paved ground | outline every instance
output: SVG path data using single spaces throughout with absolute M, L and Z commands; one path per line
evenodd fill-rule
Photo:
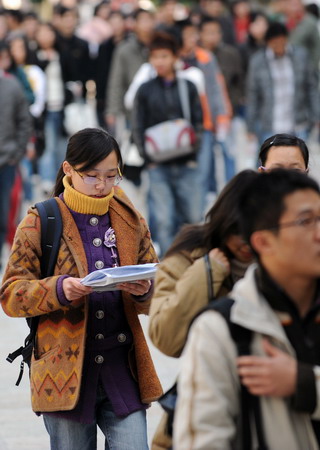
M 25 375 L 19 387 L 14 386 L 19 372 L 19 363 L 10 364 L 4 360 L 8 353 L 20 346 L 27 333 L 27 328 L 24 320 L 18 319 L 9 319 L 0 309 L 0 328 L 1 332 L 0 339 L 0 450 L 49 450 L 49 441 L 41 419 L 34 415 L 31 411 L 29 395 L 28 375 Z M 171 386 L 176 376 L 178 369 L 178 361 L 165 357 L 150 344 L 152 355 L 161 380 L 165 390 Z M 253 168 L 255 159 L 254 151 L 244 144 L 244 134 L 240 127 L 238 134 L 238 141 L 235 147 L 238 171 L 247 167 Z M 310 166 L 311 170 L 311 175 L 320 181 L 320 146 L 313 141 L 310 146 L 311 152 Z M 148 412 L 148 424 L 149 440 L 151 439 L 161 414 L 160 407 L 155 403 Z M 132 187 L 127 185 L 126 189 L 138 208 L 143 211 L 144 207 L 143 196 L 134 191 Z M 218 157 L 217 172 L 221 186 L 221 163 Z M 143 317 L 142 321 L 146 336 L 148 318 Z M 99 450 L 104 448 L 102 438 L 99 434 Z

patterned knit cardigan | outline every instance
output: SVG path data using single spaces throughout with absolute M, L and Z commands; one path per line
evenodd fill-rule
M 60 411 L 73 409 L 77 403 L 79 396 L 85 345 L 86 327 L 88 316 L 88 302 L 85 297 L 76 304 L 66 307 L 62 307 L 57 297 L 56 288 L 58 276 L 65 274 L 75 277 L 84 277 L 87 273 L 87 262 L 81 238 L 70 211 L 61 200 L 57 198 L 62 215 L 63 223 L 63 235 L 55 269 L 54 276 L 40 280 L 40 219 L 36 209 L 32 207 L 17 229 L 12 251 L 3 280 L 3 284 L 0 294 L 0 300 L 5 313 L 13 317 L 28 317 L 40 315 L 37 337 L 37 358 L 32 358 L 30 382 L 31 386 L 32 408 L 36 412 Z M 109 205 L 110 220 L 117 237 L 117 246 L 121 265 L 155 262 L 157 259 L 150 240 L 150 233 L 143 218 L 138 213 L 120 188 L 115 188 L 115 194 Z M 148 314 L 150 301 L 138 303 L 133 300 L 130 294 L 122 293 L 126 317 L 133 334 L 134 348 L 135 361 L 131 361 L 131 365 L 139 384 L 141 401 L 147 403 L 155 400 L 163 393 L 158 379 L 138 317 L 140 313 Z

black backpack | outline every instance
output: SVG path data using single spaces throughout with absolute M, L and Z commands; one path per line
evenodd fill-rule
M 62 233 L 62 219 L 60 210 L 57 202 L 54 197 L 45 201 L 37 203 L 35 206 L 38 210 L 40 216 L 41 228 L 41 247 L 42 255 L 40 265 L 41 263 L 41 277 L 44 278 L 53 275 L 59 249 L 60 245 L 60 240 Z M 36 334 L 39 321 L 39 316 L 28 318 L 26 320 L 30 329 L 30 332 L 26 338 L 23 345 L 15 351 L 7 356 L 6 360 L 11 363 L 18 357 L 22 355 L 22 361 L 20 365 L 20 373 L 16 383 L 17 387 L 20 383 L 23 375 L 25 362 L 30 367 L 32 352 L 35 345 Z

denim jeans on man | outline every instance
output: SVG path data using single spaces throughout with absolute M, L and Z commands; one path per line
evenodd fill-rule
M 198 164 L 194 161 L 188 161 L 187 163 L 163 164 L 155 165 L 148 168 L 150 185 L 149 198 L 150 196 L 149 207 L 153 210 L 149 213 L 155 218 L 157 239 L 162 255 L 167 251 L 173 240 L 178 230 L 182 224 L 200 222 L 201 218 L 201 188 L 199 181 Z
M 96 422 L 89 424 L 85 424 L 47 414 L 43 414 L 44 422 L 47 430 L 50 436 L 50 446 L 51 450 L 97 450 L 97 425 L 101 429 L 105 437 L 105 450 L 148 450 L 146 419 L 146 410 L 137 411 L 125 417 L 117 417 L 114 413 L 110 402 L 101 385 L 99 385 L 98 390 L 96 406 Z
M 7 165 L 0 167 L 0 264 L 1 262 L 1 253 L 4 242 L 5 243 L 8 226 L 8 220 L 10 208 L 10 194 L 14 183 L 16 171 L 16 165 Z
M 228 182 L 235 174 L 235 162 L 233 157 L 230 153 L 227 142 L 218 142 L 214 134 L 210 131 L 204 129 L 201 139 L 201 145 L 197 157 L 199 168 L 199 184 L 202 190 L 201 197 L 201 211 L 204 215 L 206 206 L 206 197 L 209 192 L 217 192 L 216 169 L 215 154 L 214 149 L 216 145 L 220 146 L 224 164 L 224 170 L 225 182 Z
M 53 184 L 55 182 L 57 173 L 64 159 L 66 151 L 66 139 L 63 135 L 63 111 L 48 111 L 46 115 L 45 126 L 45 132 L 46 146 L 43 154 L 39 161 L 39 173 L 42 179 L 49 181 Z

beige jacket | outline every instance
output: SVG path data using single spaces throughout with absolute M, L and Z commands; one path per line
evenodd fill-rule
M 237 351 L 224 318 L 218 312 L 208 311 L 199 317 L 192 326 L 185 349 L 178 388 L 178 400 L 174 425 L 174 450 L 225 450 L 238 448 L 240 431 L 237 425 L 239 413 L 239 379 L 237 375 L 236 364 Z M 258 291 L 254 279 L 255 265 L 247 270 L 245 277 L 237 283 L 229 296 L 237 301 L 231 309 L 231 321 L 241 325 L 253 331 L 251 349 L 253 355 L 264 355 L 262 348 L 262 337 L 268 336 L 273 344 L 295 357 L 295 351 L 288 340 L 276 314 Z M 260 397 L 263 422 L 267 446 L 272 450 L 317 450 L 318 446 L 312 428 L 310 415 L 292 410 L 289 403 L 286 399 L 271 397 Z M 318 406 L 312 418 L 319 419 L 319 406 Z M 318 368 L 315 368 L 316 377 L 319 385 Z
M 197 312 L 209 302 L 208 293 L 207 276 L 204 258 L 205 249 L 196 249 L 192 253 L 184 252 L 178 253 L 164 259 L 158 268 L 155 283 L 155 289 L 151 304 L 150 313 L 149 334 L 154 345 L 165 354 L 172 357 L 179 357 L 181 353 L 185 343 L 190 322 Z M 221 296 L 227 294 L 232 286 L 227 287 L 227 273 L 225 267 L 211 259 L 212 275 L 214 286 L 214 296 Z

